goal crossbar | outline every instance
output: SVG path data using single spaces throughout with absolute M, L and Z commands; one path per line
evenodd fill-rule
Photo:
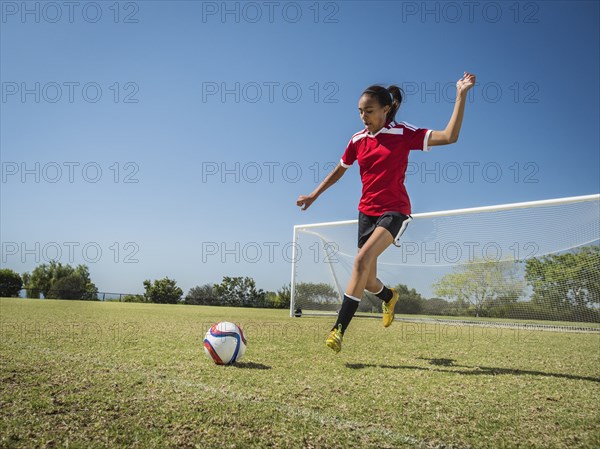
M 493 212 L 507 210 L 511 210 L 523 208 L 529 208 L 558 205 L 563 204 L 568 204 L 587 201 L 600 200 L 600 194 L 594 194 L 545 200 L 541 200 L 497 205 L 439 211 L 412 214 L 412 218 L 426 218 L 441 217 L 486 212 Z M 358 221 L 356 218 L 350 220 L 294 225 L 294 235 L 296 230 L 306 229 L 316 227 L 328 227 L 335 226 L 356 224 Z

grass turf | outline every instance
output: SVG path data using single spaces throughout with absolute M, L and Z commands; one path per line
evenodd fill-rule
M 0 447 L 168 447 L 187 448 L 230 447 L 381 448 L 412 447 L 600 447 L 600 334 L 565 333 L 397 322 L 386 330 L 377 319 L 355 319 L 348 330 L 341 354 L 335 355 L 322 343 L 333 320 L 326 317 L 291 319 L 286 311 L 189 306 L 13 299 L 0 299 Z M 237 366 L 219 367 L 203 355 L 202 337 L 212 323 L 225 320 L 240 323 L 248 338 L 246 357 Z

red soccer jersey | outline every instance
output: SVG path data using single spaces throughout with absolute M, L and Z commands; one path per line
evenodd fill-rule
M 399 212 L 406 215 L 411 214 L 411 204 L 404 183 L 410 150 L 417 150 L 430 151 L 427 144 L 431 130 L 418 128 L 404 122 L 398 123 L 391 121 L 374 135 L 370 135 L 366 128 L 352 136 L 341 159 L 342 166 L 349 168 L 357 159 L 360 169 L 360 173 L 363 186 L 361 199 L 358 208 L 364 215 L 379 216 L 386 212 Z

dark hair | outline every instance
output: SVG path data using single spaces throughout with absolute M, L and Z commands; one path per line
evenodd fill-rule
M 361 96 L 364 95 L 368 95 L 377 99 L 378 103 L 382 106 L 390 106 L 391 108 L 386 117 L 387 121 L 395 120 L 395 116 L 400 107 L 403 97 L 403 93 L 402 89 L 395 85 L 392 85 L 387 88 L 379 85 L 373 85 L 364 90 Z

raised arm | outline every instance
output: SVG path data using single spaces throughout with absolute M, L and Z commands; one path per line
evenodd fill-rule
M 307 196 L 301 194 L 296 202 L 297 206 L 301 206 L 301 210 L 305 210 L 326 190 L 340 179 L 346 171 L 347 169 L 338 162 L 338 164 L 325 178 L 313 192 Z
M 428 142 L 429 146 L 443 145 L 455 143 L 458 139 L 462 123 L 468 90 L 474 86 L 476 78 L 474 74 L 464 72 L 464 76 L 456 83 L 457 91 L 455 105 L 450 119 L 445 129 L 443 130 L 433 130 L 430 135 Z

